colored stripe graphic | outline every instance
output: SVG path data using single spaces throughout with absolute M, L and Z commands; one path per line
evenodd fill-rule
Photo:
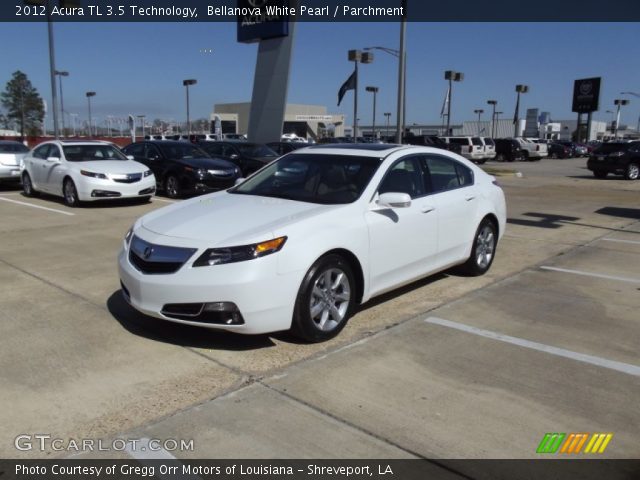
M 585 450 L 585 453 L 599 453 L 599 454 L 603 453 L 614 435 L 611 433 L 598 433 L 593 435 L 588 444 Z
M 589 437 L 589 433 L 571 433 L 567 438 L 561 449 L 559 453 L 574 454 L 579 454 L 584 444 Z
M 601 454 L 605 451 L 613 436 L 613 433 L 596 433 L 592 434 L 588 433 L 546 433 L 543 438 L 538 447 L 535 453 L 544 454 L 552 454 L 556 453 L 565 454 L 578 454 L 582 453 L 589 454 Z
M 560 446 L 566 435 L 565 433 L 546 433 L 538 447 L 536 453 L 547 453 L 551 454 L 556 452 Z

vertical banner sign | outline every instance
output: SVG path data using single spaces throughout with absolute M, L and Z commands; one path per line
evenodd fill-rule
M 263 40 L 289 36 L 289 14 L 291 6 L 289 0 L 237 0 L 237 5 L 239 9 L 240 13 L 237 18 L 237 39 L 239 43 L 255 43 Z
M 575 80 L 574 85 L 572 111 L 578 113 L 590 113 L 599 110 L 599 100 L 601 81 L 601 77 L 590 78 Z
M 526 121 L 525 126 L 524 137 L 539 138 L 539 129 L 538 124 L 539 110 L 534 108 L 535 109 L 527 109 L 526 114 Z

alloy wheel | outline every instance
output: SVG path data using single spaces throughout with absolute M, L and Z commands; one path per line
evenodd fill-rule
M 309 306 L 310 317 L 319 330 L 326 332 L 332 331 L 345 320 L 349 308 L 351 297 L 351 288 L 348 276 L 344 271 L 339 268 L 334 267 L 326 270 L 320 274 L 313 285 Z
M 485 224 L 480 231 L 476 239 L 476 263 L 481 269 L 485 269 L 491 262 L 495 248 L 495 237 L 493 229 L 489 224 Z

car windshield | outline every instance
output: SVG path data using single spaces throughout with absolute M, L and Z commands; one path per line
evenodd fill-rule
M 8 143 L 4 144 L 0 143 L 0 153 L 25 153 L 29 151 L 27 147 L 22 144 L 18 143 Z
M 286 199 L 319 204 L 344 204 L 351 203 L 358 199 L 368 184 L 381 163 L 380 158 L 343 155 L 311 154 L 300 154 L 292 153 L 269 165 L 257 174 L 238 186 L 231 189 L 229 193 L 253 195 Z
M 122 161 L 128 161 L 127 157 L 118 149 L 111 145 L 105 145 L 98 144 L 94 145 L 71 145 L 63 146 L 64 155 L 67 161 L 75 162 L 88 161 L 113 160 Z
M 201 149 L 194 146 L 189 143 L 176 143 L 174 144 L 166 144 L 158 145 L 166 157 L 172 159 L 206 158 L 209 158 L 209 155 Z
M 244 143 L 240 144 L 239 142 L 236 146 L 243 156 L 252 157 L 276 157 L 279 155 L 277 153 L 265 145 Z

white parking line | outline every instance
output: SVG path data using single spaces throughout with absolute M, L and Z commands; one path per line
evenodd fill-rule
M 424 322 L 441 326 L 492 339 L 519 346 L 555 355 L 590 364 L 635 376 L 640 376 L 640 366 L 615 361 L 600 357 L 585 354 L 568 350 L 507 335 L 435 317 L 429 317 Z
M 127 442 L 125 448 L 126 453 L 143 465 L 148 463 L 150 466 L 157 465 L 152 461 L 159 460 L 165 460 L 164 464 L 178 468 L 175 474 L 163 474 L 159 472 L 154 476 L 161 479 L 182 480 L 203 480 L 199 476 L 191 474 L 182 474 L 182 468 L 183 464 L 174 456 L 162 447 L 157 447 L 151 448 L 150 445 L 151 440 L 147 438 L 142 438 L 136 443 L 137 449 L 132 448 L 132 444 Z
M 75 214 L 73 213 L 41 206 L 35 205 L 28 203 L 10 199 L 2 197 L 0 197 L 0 200 L 3 201 L 21 205 L 30 207 L 44 210 L 62 214 L 69 216 L 74 216 Z
M 605 241 L 607 241 L 621 243 L 631 244 L 635 244 L 640 245 L 640 241 L 624 240 L 620 239 L 608 238 L 603 238 L 600 240 Z
M 568 269 L 561 268 L 548 266 L 541 266 L 540 269 L 559 272 L 592 277 L 625 282 L 632 283 L 640 284 L 640 279 L 628 277 L 622 277 L 583 271 Z

